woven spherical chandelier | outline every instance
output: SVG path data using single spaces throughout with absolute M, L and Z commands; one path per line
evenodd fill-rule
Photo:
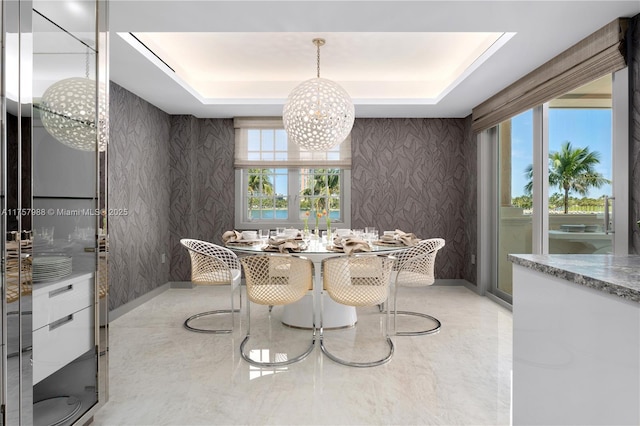
M 42 123 L 47 132 L 61 143 L 75 149 L 86 151 L 95 151 L 97 144 L 98 151 L 104 151 L 106 147 L 106 106 L 101 102 L 98 114 L 98 122 L 96 126 L 96 82 L 88 78 L 73 77 L 59 81 L 50 86 L 43 94 L 39 107 Z M 104 89 L 100 86 L 100 98 L 104 100 Z
M 296 87 L 290 94 L 284 107 L 283 114 L 283 124 L 289 138 L 304 149 L 312 151 L 327 151 L 346 139 L 353 126 L 355 115 L 354 107 L 349 95 L 342 87 L 332 81 L 320 78 L 320 46 L 325 45 L 325 40 L 316 38 L 312 40 L 317 49 L 317 77 L 303 82 Z

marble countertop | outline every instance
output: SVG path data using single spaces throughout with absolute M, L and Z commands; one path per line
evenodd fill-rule
M 640 303 L 640 255 L 625 255 L 617 256 L 613 255 L 561 254 L 542 255 L 522 254 L 509 254 L 508 259 L 515 264 L 543 273 L 563 279 L 598 290 L 635 302 Z

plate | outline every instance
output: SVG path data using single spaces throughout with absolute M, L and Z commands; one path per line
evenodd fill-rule
M 249 245 L 254 245 L 262 243 L 262 239 L 253 239 L 249 240 L 238 240 L 226 243 L 228 245 L 240 245 L 244 246 Z
M 270 252 L 279 253 L 280 251 L 278 246 L 266 245 L 262 250 L 266 252 Z M 285 252 L 292 253 L 298 253 L 303 251 L 307 249 L 307 246 L 303 244 L 299 244 L 298 248 L 297 250 L 293 249 L 289 249 L 285 250 Z
M 72 273 L 72 258 L 67 256 L 36 256 L 32 258 L 32 277 L 34 282 L 49 280 L 58 280 L 64 278 Z
M 395 246 L 404 245 L 404 243 L 403 242 L 399 240 L 393 241 L 385 241 L 380 240 L 372 242 L 374 245 L 389 246 Z

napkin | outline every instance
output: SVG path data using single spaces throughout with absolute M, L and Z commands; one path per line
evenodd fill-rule
M 361 252 L 370 252 L 371 248 L 367 242 L 361 238 L 353 237 L 344 238 L 336 237 L 333 242 L 333 248 L 336 250 L 341 250 L 348 255 L 352 253 Z
M 400 230 L 396 229 L 395 232 L 398 240 L 402 241 L 404 245 L 409 246 L 417 245 L 420 240 L 414 233 L 406 233 Z
M 385 243 L 392 244 L 401 244 L 402 242 L 398 239 L 397 239 L 395 234 L 393 235 L 384 235 L 380 237 L 380 241 Z
M 240 232 L 233 230 L 224 233 L 222 236 L 223 243 L 225 244 L 233 242 L 237 242 L 241 240 L 242 239 L 242 235 Z
M 382 236 L 381 241 L 387 243 L 392 243 L 403 244 L 406 246 L 412 246 L 417 244 L 420 240 L 415 234 L 411 233 L 406 233 L 396 228 L 394 235 L 386 235 Z
M 264 251 L 278 251 L 281 253 L 295 252 L 299 252 L 303 249 L 299 243 L 292 239 L 275 239 L 271 238 L 268 240 L 268 244 Z

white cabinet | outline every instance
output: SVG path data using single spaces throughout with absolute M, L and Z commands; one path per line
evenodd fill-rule
M 94 344 L 94 330 L 93 299 L 94 273 L 85 273 L 73 275 L 69 278 L 49 284 L 35 284 L 33 292 L 33 384 L 37 383 L 91 349 Z
M 587 286 L 514 264 L 513 345 L 513 425 L 640 425 L 640 304 Z M 586 259 L 605 270 L 608 258 L 599 255 L 587 255 Z M 628 268 L 630 277 L 634 273 Z
M 46 325 L 48 325 L 74 312 L 78 311 L 91 305 L 92 301 L 93 273 L 86 273 L 75 277 L 62 280 L 50 285 L 42 284 L 36 284 L 33 293 L 33 331 L 37 330 Z

